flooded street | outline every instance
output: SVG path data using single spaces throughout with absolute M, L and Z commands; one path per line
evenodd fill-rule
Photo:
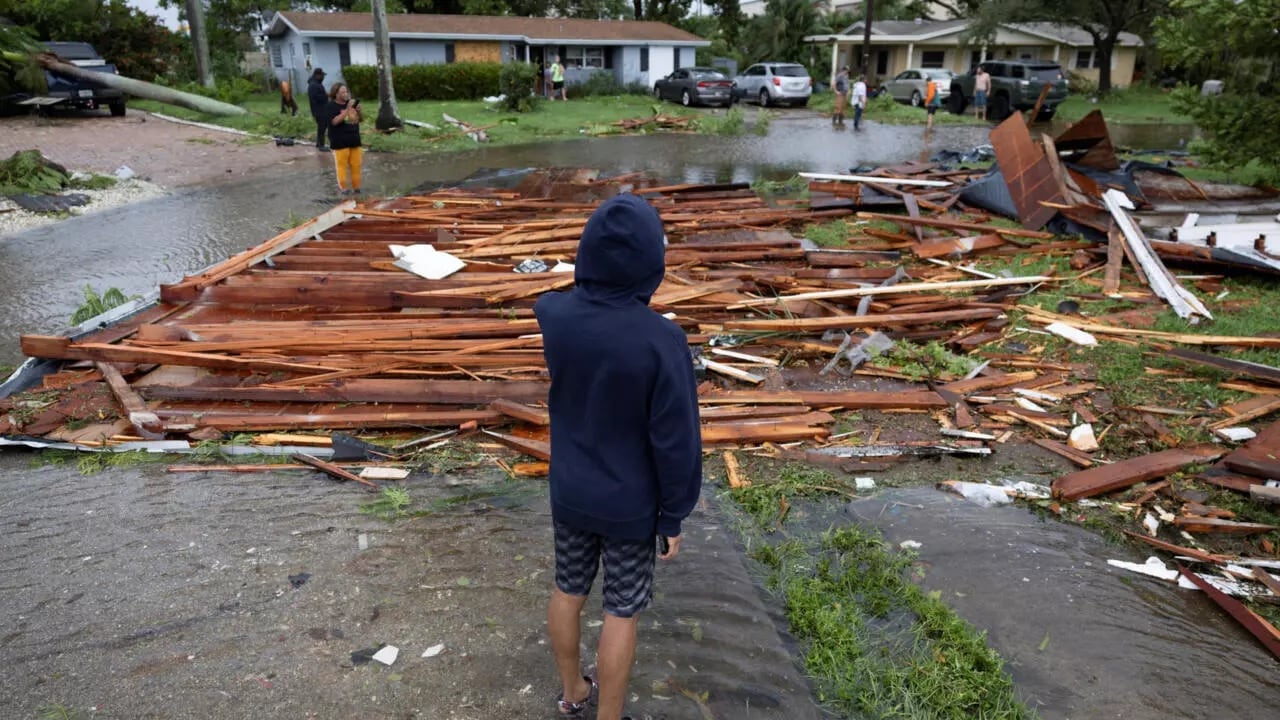
M 373 496 L 309 473 L 167 473 L 164 463 L 106 468 L 86 476 L 71 464 L 43 466 L 35 453 L 0 449 L 0 624 L 0 658 L 6 667 L 0 718 L 36 718 L 41 707 L 64 706 L 98 719 L 401 718 L 516 719 L 550 717 L 557 686 L 543 624 L 551 567 L 551 534 L 544 480 L 503 483 L 496 470 L 441 476 L 418 474 L 403 482 L 418 508 L 479 488 L 496 488 L 486 499 L 460 502 L 432 515 L 387 522 L 358 511 Z M 1109 545 L 1095 534 L 1012 507 L 983 509 L 928 488 L 898 490 L 808 515 L 811 530 L 849 521 L 875 526 L 893 543 L 916 539 L 927 571 L 923 583 L 981 630 L 1005 659 L 1023 697 L 1044 718 L 1266 718 L 1275 714 L 1275 661 L 1201 595 L 1107 568 L 1106 558 L 1142 561 L 1140 550 Z M 20 362 L 19 335 L 62 332 L 86 285 L 141 295 L 218 262 L 336 204 L 327 154 L 243 182 L 200 189 L 0 238 L 0 364 Z M 659 568 L 656 606 L 644 616 L 628 711 L 640 717 L 680 720 L 817 720 L 822 717 L 778 617 L 776 602 L 757 586 L 737 536 L 709 484 L 676 563 Z M 455 182 L 478 173 L 547 166 L 594 167 L 611 174 L 643 170 L 673 183 L 784 180 L 799 170 L 845 172 L 858 165 L 924 160 L 941 149 L 966 149 L 986 142 L 986 128 L 940 126 L 925 143 L 922 127 L 877 126 L 837 132 L 822 118 L 796 112 L 774 120 L 768 137 L 638 136 L 425 156 L 369 155 L 366 190 L 388 195 L 426 184 Z M 351 655 L 387 643 L 401 648 L 394 666 L 356 662 Z M 1142 141 L 1165 148 L 1180 138 L 1176 127 Z M 584 643 L 594 648 L 597 625 L 586 628 Z

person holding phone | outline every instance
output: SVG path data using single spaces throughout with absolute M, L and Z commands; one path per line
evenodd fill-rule
M 325 116 L 328 124 L 329 144 L 334 156 L 338 187 L 341 195 L 361 193 L 362 177 L 362 147 L 360 132 L 362 117 L 359 100 L 352 97 L 348 88 L 344 83 L 334 83 L 328 92 L 329 100 Z
M 560 717 L 583 717 L 596 700 L 598 720 L 620 720 L 634 656 L 639 613 L 651 604 L 655 559 L 672 560 L 680 550 L 682 522 L 696 505 L 702 487 L 701 441 L 696 382 L 686 334 L 681 328 L 649 307 L 650 298 L 665 276 L 664 228 L 657 211 L 638 195 L 621 194 L 602 203 L 587 221 L 575 257 L 574 290 L 544 294 L 534 305 L 551 382 L 548 398 L 551 423 L 550 497 L 555 541 L 555 582 L 548 608 L 548 629 L 563 692 L 555 705 Z M 604 565 L 603 596 L 604 621 L 597 653 L 597 675 L 583 672 L 579 655 L 581 613 L 600 565 Z

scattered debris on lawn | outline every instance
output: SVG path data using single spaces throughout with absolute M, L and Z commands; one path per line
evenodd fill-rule
M 1210 570 L 1182 574 L 1190 584 L 1230 579 L 1229 593 L 1260 601 L 1277 596 L 1264 561 L 1238 550 L 1275 556 L 1276 525 L 1238 517 L 1191 484 L 1224 489 L 1261 506 L 1280 497 L 1280 421 L 1258 432 L 1248 425 L 1280 411 L 1280 369 L 1213 354 L 1223 348 L 1280 348 L 1280 335 L 1231 336 L 1143 329 L 1124 316 L 1084 316 L 1073 299 L 1049 312 L 1027 298 L 1073 281 L 1098 288 L 1095 296 L 1151 310 L 1166 303 L 1188 323 L 1214 319 L 1208 307 L 1185 283 L 1209 293 L 1221 276 L 1175 277 L 1164 264 L 1206 263 L 1219 272 L 1280 272 L 1280 239 L 1217 224 L 1203 234 L 1191 220 L 1162 242 L 1139 213 L 1169 186 L 1148 187 L 1143 172 L 1120 169 L 1100 115 L 1092 115 L 1057 138 L 1032 138 L 1016 113 L 991 135 L 998 167 L 987 173 L 920 162 L 844 175 L 810 175 L 805 197 L 762 198 L 745 183 L 664 184 L 639 172 L 606 178 L 591 170 L 540 169 L 500 187 L 463 187 L 340 206 L 197 275 L 161 287 L 158 301 L 110 324 L 92 324 L 70 337 L 23 335 L 22 350 L 33 359 L 0 389 L 0 433 L 7 441 L 97 449 L 165 447 L 266 432 L 249 442 L 368 489 L 402 476 L 404 455 L 471 437 L 536 460 L 516 463 L 491 458 L 510 477 L 545 477 L 550 457 L 547 380 L 533 304 L 542 293 L 571 288 L 578 236 L 598 202 L 623 191 L 642 194 L 660 211 L 667 232 L 666 275 L 650 304 L 685 329 L 698 373 L 703 442 L 723 460 L 731 487 L 751 485 L 734 452 L 800 459 L 858 475 L 918 456 L 988 456 L 1017 436 L 1079 467 L 1044 486 L 942 482 L 939 487 L 987 505 L 1022 498 L 1069 518 L 1080 508 L 1104 508 L 1134 527 L 1133 536 Z M 1180 362 L 1235 374 L 1232 389 L 1253 395 L 1232 405 L 1186 408 L 1116 406 L 1093 365 L 1043 356 L 1047 343 L 1083 348 L 1139 339 Z M 975 263 L 1029 255 L 1068 258 L 1076 274 L 984 272 Z M 905 433 L 868 424 L 857 412 L 920 415 L 930 429 Z M 1108 434 L 1144 437 L 1160 451 L 1117 460 L 1104 449 Z M 1214 439 L 1189 442 L 1169 427 L 1172 417 Z M 1234 552 L 1211 552 L 1194 545 L 1203 538 L 1232 538 Z M 656 117 L 620 123 L 625 129 L 689 119 Z M 1173 581 L 1177 570 L 1148 564 L 1140 571 Z M 1251 629 L 1267 621 L 1228 609 Z M 280 465 L 230 465 L 218 468 L 246 472 Z M 1178 382 L 1177 371 L 1163 370 L 1152 381 Z M 871 478 L 857 477 L 856 491 L 875 488 Z

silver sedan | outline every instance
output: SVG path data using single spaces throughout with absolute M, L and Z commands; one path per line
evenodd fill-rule
M 957 75 L 950 70 L 938 69 L 913 68 L 904 71 L 882 85 L 882 90 L 890 94 L 896 101 L 908 103 L 916 107 L 923 107 L 927 93 L 927 82 L 934 82 L 938 90 L 938 101 L 944 104 L 950 93 L 951 79 Z

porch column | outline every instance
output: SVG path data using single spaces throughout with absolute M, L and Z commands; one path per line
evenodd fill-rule
M 1054 45 L 1053 60 L 1058 63 L 1060 52 L 1061 46 L 1057 44 Z
M 832 89 L 834 92 L 834 80 L 838 71 L 839 51 L 839 41 L 837 39 L 833 41 L 831 60 L 831 69 L 830 78 L 833 85 Z
M 985 44 L 981 46 L 981 55 L 980 53 L 981 62 L 986 62 L 989 58 L 988 51 L 989 47 Z
M 914 43 L 909 43 L 907 50 L 906 67 L 909 68 L 914 65 L 913 61 Z
M 525 50 L 525 63 L 531 63 L 531 50 L 529 44 L 526 43 L 524 48 Z

